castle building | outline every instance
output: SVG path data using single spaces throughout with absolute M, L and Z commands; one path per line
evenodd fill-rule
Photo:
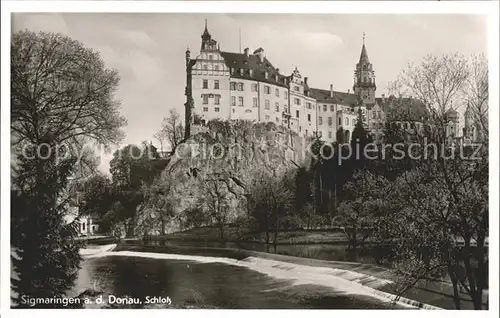
M 249 49 L 245 48 L 242 54 L 221 51 L 219 44 L 211 37 L 205 20 L 205 28 L 201 38 L 200 54 L 192 59 L 189 48 L 186 52 L 186 134 L 190 135 L 190 125 L 197 122 L 202 124 L 214 119 L 223 119 L 227 120 L 238 119 L 260 122 L 273 122 L 286 127 L 305 137 L 318 137 L 327 142 L 335 142 L 342 133 L 342 141 L 349 142 L 360 112 L 365 129 L 377 140 L 382 140 L 384 124 L 389 119 L 388 114 L 392 109 L 406 109 L 396 105 L 405 103 L 416 109 L 392 118 L 401 128 L 414 129 L 421 127 L 425 115 L 425 107 L 412 105 L 416 102 L 407 98 L 403 99 L 392 96 L 386 99 L 383 94 L 381 99 L 376 97 L 376 85 L 374 68 L 368 57 L 364 34 L 360 57 L 354 72 L 353 92 L 336 92 L 332 84 L 329 89 L 312 88 L 308 81 L 308 77 L 304 77 L 296 67 L 290 75 L 283 74 L 268 59 L 263 48 L 259 48 L 251 54 Z

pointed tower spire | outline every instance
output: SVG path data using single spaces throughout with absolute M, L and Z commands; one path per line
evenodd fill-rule
M 205 40 L 210 40 L 211 38 L 211 36 L 208 30 L 207 23 L 207 19 L 205 19 L 205 27 L 204 31 L 202 35 L 202 39 Z
M 353 89 L 355 93 L 361 100 L 363 104 L 375 104 L 375 93 L 376 87 L 375 80 L 375 76 L 372 65 L 369 60 L 367 51 L 365 43 L 365 37 L 366 35 L 363 31 L 361 54 L 354 73 L 354 84 Z
M 365 44 L 365 34 L 363 31 L 363 43 L 361 52 L 359 62 L 359 64 L 366 64 L 370 63 L 367 52 Z

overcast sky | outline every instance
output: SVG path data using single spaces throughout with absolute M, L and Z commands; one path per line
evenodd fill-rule
M 173 106 L 183 115 L 185 75 L 184 54 L 188 45 L 194 57 L 199 52 L 201 36 L 204 28 L 204 19 L 208 19 L 208 27 L 212 37 L 220 43 L 221 50 L 235 52 L 239 50 L 238 29 L 241 28 L 241 46 L 252 51 L 259 47 L 264 48 L 267 57 L 282 73 L 287 74 L 297 67 L 303 76 L 308 76 L 311 87 L 327 89 L 333 84 L 335 90 L 346 91 L 352 88 L 353 71 L 359 58 L 362 42 L 362 33 L 366 33 L 366 44 L 369 57 L 374 67 L 378 85 L 377 96 L 383 94 L 388 82 L 395 79 L 400 71 L 410 62 L 419 60 L 427 53 L 435 54 L 459 52 L 466 54 L 487 52 L 487 21 L 485 17 L 468 15 L 417 15 L 389 14 L 357 15 L 350 14 L 334 15 L 214 14 L 108 14 L 82 13 L 56 14 L 39 13 L 35 14 L 12 14 L 13 31 L 26 28 L 35 31 L 61 32 L 100 52 L 107 66 L 118 69 L 121 79 L 118 97 L 122 102 L 122 113 L 128 120 L 124 144 L 153 140 L 153 135 L 159 128 L 163 118 Z M 107 172 L 110 158 L 103 158 L 100 169 Z

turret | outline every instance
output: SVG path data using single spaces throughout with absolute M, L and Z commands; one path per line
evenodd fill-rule
M 354 72 L 354 83 L 353 88 L 354 92 L 362 102 L 364 104 L 375 104 L 375 90 L 376 92 L 375 76 L 372 65 L 370 62 L 365 44 L 365 36 L 363 33 L 363 42 L 360 56 L 359 61 L 356 65 L 356 68 Z

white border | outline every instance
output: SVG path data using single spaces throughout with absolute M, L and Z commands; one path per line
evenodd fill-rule
M 345 13 L 452 14 L 484 14 L 489 16 L 488 35 L 489 43 L 490 125 L 492 129 L 490 133 L 490 267 L 490 310 L 478 312 L 466 311 L 404 311 L 405 317 L 422 315 L 438 317 L 448 316 L 459 317 L 499 317 L 498 266 L 499 237 L 498 233 L 499 181 L 498 177 L 499 157 L 498 129 L 499 125 L 499 22 L 498 18 L 499 6 L 498 1 L 464 1 L 454 2 L 450 1 L 366 2 L 298 2 L 236 1 L 232 2 L 186 1 L 164 2 L 154 1 L 2 1 L 1 19 L 2 23 L 1 34 L 1 66 L 2 71 L 1 112 L 1 174 L 2 178 L 1 189 L 1 286 L 0 293 L 1 313 L 10 316 L 20 317 L 46 314 L 50 317 L 65 317 L 69 315 L 85 317 L 90 313 L 85 310 L 70 311 L 66 310 L 46 310 L 41 312 L 32 310 L 10 310 L 10 303 L 10 150 L 10 73 L 10 12 L 184 12 L 195 13 L 199 12 L 214 13 L 318 13 L 322 14 Z M 368 313 L 357 310 L 337 310 L 333 312 L 325 310 L 296 310 L 292 311 L 260 310 L 259 312 L 240 310 L 147 310 L 147 316 L 163 317 L 171 315 L 194 317 L 231 317 L 235 315 L 252 318 L 256 315 L 273 316 L 284 314 L 302 316 L 311 314 L 321 317 L 364 315 Z M 93 310 L 92 313 L 100 316 L 117 315 L 124 317 L 134 317 L 146 313 L 129 310 Z M 401 311 L 385 311 L 375 310 L 369 313 L 371 317 L 401 316 Z

